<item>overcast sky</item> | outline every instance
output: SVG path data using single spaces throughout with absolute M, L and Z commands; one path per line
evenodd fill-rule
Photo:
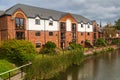
M 101 19 L 102 24 L 104 25 L 108 23 L 114 23 L 114 21 L 118 19 L 119 17 L 120 19 L 120 0 L 0 0 L 0 10 L 5 10 L 9 8 L 14 5 L 19 3 L 24 4 L 35 6 L 42 7 L 42 8 L 46 8 L 55 10 L 68 12 L 78 14 L 83 16 L 91 20 L 96 20 L 99 24 Z

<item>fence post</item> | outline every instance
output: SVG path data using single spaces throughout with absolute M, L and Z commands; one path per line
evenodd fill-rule
M 23 78 L 23 68 L 21 68 L 21 78 Z
M 10 80 L 10 71 L 9 73 L 9 80 Z

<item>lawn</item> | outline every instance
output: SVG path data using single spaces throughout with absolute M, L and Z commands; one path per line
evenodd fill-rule
M 16 66 L 15 65 L 11 63 L 6 60 L 4 60 L 0 59 L 0 74 L 9 70 L 16 68 Z M 4 79 L 8 78 L 8 75 L 10 74 L 5 74 L 1 76 L 0 77 L 0 78 Z M 11 72 L 11 76 L 12 76 L 18 72 L 18 70 L 16 71 Z

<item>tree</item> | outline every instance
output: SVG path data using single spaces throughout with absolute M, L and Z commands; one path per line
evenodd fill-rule
M 108 39 L 113 37 L 116 36 L 116 30 L 115 26 L 111 25 L 112 24 L 107 24 L 103 29 L 103 31 L 105 39 Z
M 23 40 L 9 40 L 4 42 L 3 42 L 0 47 L 0 56 L 1 54 L 0 58 L 5 59 L 6 59 L 11 62 L 17 65 L 18 66 L 25 64 L 32 60 L 33 60 L 34 57 L 36 53 L 36 49 L 35 48 L 32 44 L 33 43 Z
M 117 30 L 120 30 L 120 18 L 116 21 L 115 22 L 115 26 Z

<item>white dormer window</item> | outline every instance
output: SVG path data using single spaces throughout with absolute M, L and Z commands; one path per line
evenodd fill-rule
M 49 21 L 49 25 L 53 26 L 51 25 L 53 25 L 53 21 L 50 17 Z
M 40 25 L 40 19 L 35 19 L 35 24 Z
M 83 28 L 83 24 L 81 24 L 81 28 Z
M 90 28 L 90 24 L 88 22 L 88 28 Z
M 53 25 L 53 21 L 51 21 L 50 20 L 49 25 Z
M 90 25 L 88 25 L 88 28 L 90 28 Z

